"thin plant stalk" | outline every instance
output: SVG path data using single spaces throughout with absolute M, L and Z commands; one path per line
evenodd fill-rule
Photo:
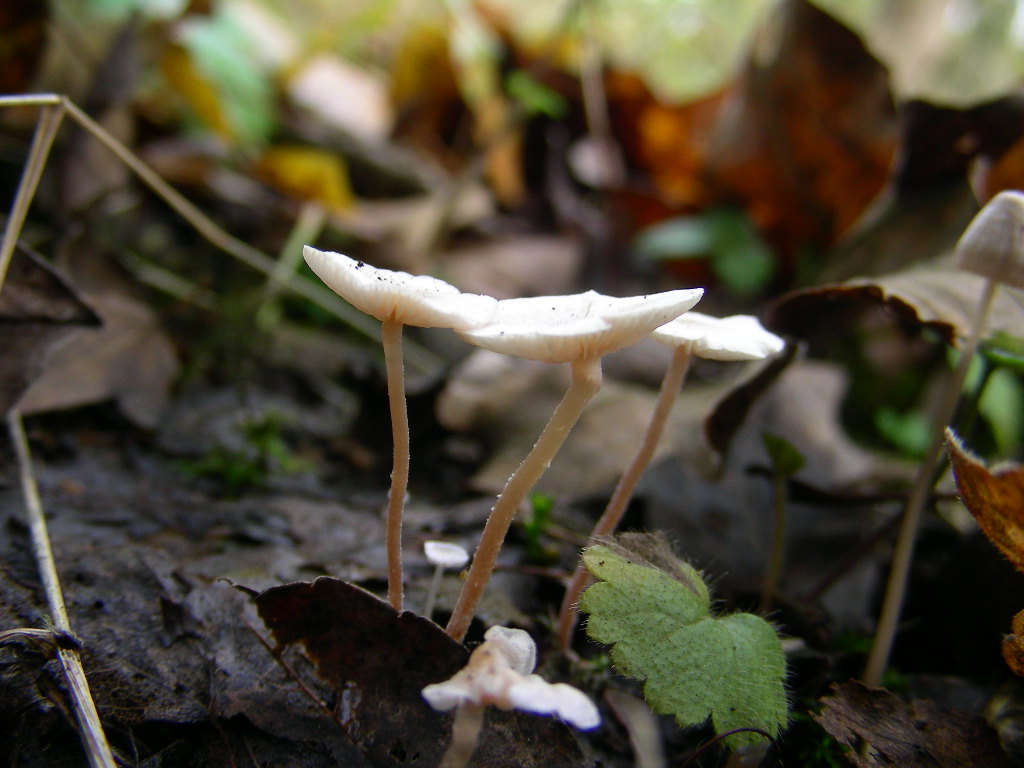
M 944 430 L 952 419 L 972 360 L 974 356 L 991 310 L 998 284 L 988 277 L 970 329 L 970 334 L 962 350 L 958 364 L 946 386 L 942 402 L 935 416 L 932 438 L 926 453 L 918 466 L 914 484 L 903 515 L 873 646 L 863 676 L 863 683 L 873 687 L 879 686 L 890 655 L 905 595 L 921 514 L 932 487 L 934 467 L 940 456 L 944 442 Z
M 633 458 L 618 482 L 604 511 L 591 532 L 591 538 L 611 535 L 618 527 L 641 477 L 652 458 L 662 435 L 670 413 L 689 368 L 692 356 L 688 345 L 682 345 L 675 348 L 663 378 L 653 413 L 641 442 Z M 578 616 L 577 606 L 580 595 L 590 581 L 590 575 L 581 561 L 577 567 L 563 597 L 556 630 L 556 638 L 560 648 L 564 650 L 569 647 Z
M 786 492 L 787 476 L 781 472 L 775 471 L 772 476 L 773 510 L 774 514 L 772 542 L 768 567 L 766 571 L 762 587 L 761 598 L 761 612 L 770 612 L 776 594 L 784 560 L 785 550 L 785 535 L 787 511 L 786 504 Z
M 529 453 L 507 482 L 490 513 L 457 603 L 445 631 L 456 641 L 461 641 L 465 635 L 494 568 L 502 545 L 520 504 L 545 471 L 582 413 L 585 406 L 600 388 L 602 379 L 600 357 L 572 362 L 572 383 Z
M 47 104 L 41 109 L 30 149 L 7 221 L 0 247 L 0 289 L 2 289 L 15 247 L 30 205 L 35 193 L 55 137 L 65 112 L 63 104 Z
M 73 634 L 57 572 L 44 514 L 32 468 L 31 457 L 20 414 L 13 408 L 7 415 L 8 429 L 15 449 L 35 559 L 37 563 L 54 630 L 67 635 Z M 78 650 L 57 645 L 57 657 L 64 675 L 69 697 L 90 768 L 115 768 L 116 764 L 101 724 L 88 684 Z
M 107 130 L 66 97 L 55 94 L 35 94 L 31 95 L 0 96 L 0 108 L 18 106 L 53 106 L 68 114 L 75 122 L 119 159 L 148 187 L 208 242 L 255 270 L 273 279 L 278 268 L 276 261 L 266 254 L 233 236 L 220 227 Z M 376 329 L 372 321 L 326 288 L 296 275 L 284 276 L 281 282 L 290 291 L 314 303 L 333 315 L 355 330 L 371 338 L 376 335 Z M 438 364 L 437 356 L 419 344 L 406 344 L 405 359 L 419 370 L 434 370 Z
M 403 610 L 402 533 L 402 524 L 405 498 L 408 485 L 410 461 L 410 442 L 405 390 L 402 350 L 403 323 L 386 319 L 382 322 L 381 333 L 385 362 L 393 444 L 393 465 L 386 520 L 386 544 L 388 575 L 388 601 L 397 612 Z

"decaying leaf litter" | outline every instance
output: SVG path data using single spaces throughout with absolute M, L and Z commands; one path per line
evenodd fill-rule
M 766 763 L 895 765 L 910 741 L 925 764 L 1005 765 L 1015 690 L 1012 673 L 1022 584 L 960 510 L 948 479 L 930 497 L 885 692 L 855 688 L 878 610 L 886 564 L 934 394 L 979 292 L 945 257 L 982 202 L 1020 184 L 1016 82 L 986 39 L 986 90 L 914 67 L 894 34 L 955 34 L 910 11 L 861 16 L 823 3 L 768 2 L 730 25 L 708 7 L 704 35 L 737 55 L 683 87 L 651 64 L 657 49 L 681 63 L 699 40 L 629 53 L 629 19 L 588 5 L 559 17 L 540 38 L 498 2 L 374 22 L 352 8 L 330 45 L 307 49 L 313 9 L 284 21 L 274 3 L 224 2 L 161 19 L 104 15 L 92 8 L 19 11 L 8 20 L 10 92 L 66 91 L 74 101 L 44 100 L 0 114 L 13 148 L 3 181 L 13 199 L 38 113 L 65 116 L 42 174 L 0 296 L 2 381 L 9 425 L 24 419 L 71 632 L 64 632 L 41 595 L 14 451 L 4 446 L 3 667 L 6 760 L 28 765 L 83 765 L 79 711 L 67 696 L 59 665 L 80 654 L 112 760 L 138 764 L 435 765 L 450 741 L 451 715 L 432 712 L 418 691 L 453 676 L 467 653 L 420 613 L 434 572 L 421 551 L 426 539 L 474 546 L 495 493 L 536 438 L 568 383 L 560 366 L 496 358 L 436 332 L 408 333 L 405 350 L 412 465 L 403 544 L 407 612 L 399 616 L 351 583 L 384 595 L 388 575 L 383 516 L 391 441 L 375 328 L 298 268 L 302 243 L 339 250 L 385 268 L 440 275 L 464 290 L 502 298 L 595 290 L 616 296 L 702 286 L 702 313 L 758 313 L 770 329 L 808 342 L 757 368 L 695 365 L 625 519 L 626 528 L 660 530 L 713 583 L 715 628 L 752 610 L 773 549 L 773 488 L 784 488 L 786 561 L 770 623 L 784 633 L 789 718 L 780 743 L 747 732 Z M 471 650 L 493 625 L 524 627 L 539 643 L 541 676 L 574 684 L 598 702 L 602 727 L 576 735 L 554 719 L 488 711 L 472 764 L 724 765 L 725 751 L 696 711 L 657 718 L 641 701 L 660 674 L 619 658 L 633 682 L 607 668 L 607 649 L 578 631 L 567 656 L 556 652 L 549 626 L 590 529 L 648 422 L 667 353 L 644 342 L 608 357 L 602 387 L 521 510 L 469 633 Z M 994 460 L 1020 458 L 1019 300 L 1001 289 L 954 427 L 971 448 Z M 965 47 L 1010 24 L 991 9 L 984 22 L 957 26 Z M 786 476 L 766 452 L 766 434 L 804 459 Z M 434 618 L 443 623 L 462 585 L 457 575 L 444 577 Z M 732 25 L 733 49 L 715 37 Z M 575 40 L 578 58 L 554 53 Z

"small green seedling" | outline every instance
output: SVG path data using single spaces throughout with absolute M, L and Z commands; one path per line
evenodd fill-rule
M 803 455 L 790 443 L 782 437 L 769 433 L 762 433 L 762 441 L 771 464 L 774 519 L 771 555 L 762 588 L 761 609 L 766 612 L 770 609 L 776 593 L 783 565 L 785 545 L 786 511 L 786 492 L 787 480 L 801 470 L 806 462 Z
M 529 496 L 530 507 L 529 515 L 523 522 L 523 530 L 526 537 L 526 549 L 527 561 L 534 564 L 549 564 L 558 557 L 557 550 L 543 544 L 542 537 L 548 529 L 551 522 L 551 516 L 554 506 L 554 498 L 548 494 L 540 493 L 534 493 Z
M 736 728 L 756 728 L 776 738 L 788 722 L 788 705 L 784 682 L 786 671 L 784 655 L 776 630 L 761 617 L 747 613 L 714 615 L 708 588 L 698 570 L 673 556 L 666 542 L 657 536 L 634 535 L 618 539 L 630 548 L 610 540 L 586 549 L 583 555 L 585 565 L 600 581 L 587 589 L 580 601 L 580 609 L 589 615 L 586 631 L 592 639 L 612 646 L 610 655 L 618 673 L 645 680 L 644 698 L 656 713 L 673 715 L 681 727 L 698 725 L 710 718 L 716 733 L 721 734 Z M 763 738 L 754 732 L 740 732 L 726 737 L 727 746 L 738 747 L 760 742 Z

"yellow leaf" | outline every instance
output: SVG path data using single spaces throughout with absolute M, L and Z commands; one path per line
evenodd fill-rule
M 214 86 L 200 74 L 187 51 L 179 45 L 172 45 L 167 48 L 161 60 L 161 70 L 169 85 L 184 101 L 200 120 L 205 125 L 226 144 L 233 144 L 235 137 L 234 131 Z
M 353 207 L 353 196 L 349 183 L 347 168 L 342 157 L 328 151 L 312 147 L 295 145 L 278 145 L 268 149 L 258 161 L 257 171 L 264 180 L 285 194 L 299 198 L 318 202 L 331 211 L 338 213 L 346 212 Z

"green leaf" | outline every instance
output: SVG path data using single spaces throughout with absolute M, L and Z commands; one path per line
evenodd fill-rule
M 568 105 L 564 97 L 560 93 L 537 80 L 526 71 L 521 69 L 515 69 L 507 75 L 505 82 L 506 88 L 510 96 L 516 100 L 529 115 L 544 115 L 556 121 L 562 118 L 568 113 Z
M 804 456 L 791 443 L 781 436 L 765 432 L 762 436 L 762 440 L 772 465 L 772 470 L 775 474 L 787 477 L 794 475 L 802 469 L 805 464 Z
M 743 212 L 728 208 L 715 208 L 702 213 L 671 218 L 644 229 L 634 241 L 634 248 L 641 257 L 654 260 L 682 260 L 696 258 L 709 259 L 711 268 L 717 279 L 736 295 L 750 295 L 763 289 L 775 274 L 775 259 L 771 250 Z
M 759 728 L 776 738 L 787 722 L 788 708 L 784 685 L 785 659 L 777 633 L 769 623 L 754 614 L 742 613 L 720 616 L 712 614 L 709 592 L 699 572 L 672 555 L 662 539 L 636 536 L 618 539 L 631 548 L 610 542 L 586 548 L 582 559 L 592 574 L 601 580 L 589 588 L 581 598 L 580 609 L 589 614 L 587 629 L 589 637 L 612 646 L 610 654 L 617 671 L 627 676 L 646 680 L 643 696 L 655 712 L 672 715 L 682 727 L 703 723 L 710 716 L 717 734 L 741 727 Z M 729 746 L 736 747 L 759 742 L 762 737 L 750 731 L 727 736 Z

